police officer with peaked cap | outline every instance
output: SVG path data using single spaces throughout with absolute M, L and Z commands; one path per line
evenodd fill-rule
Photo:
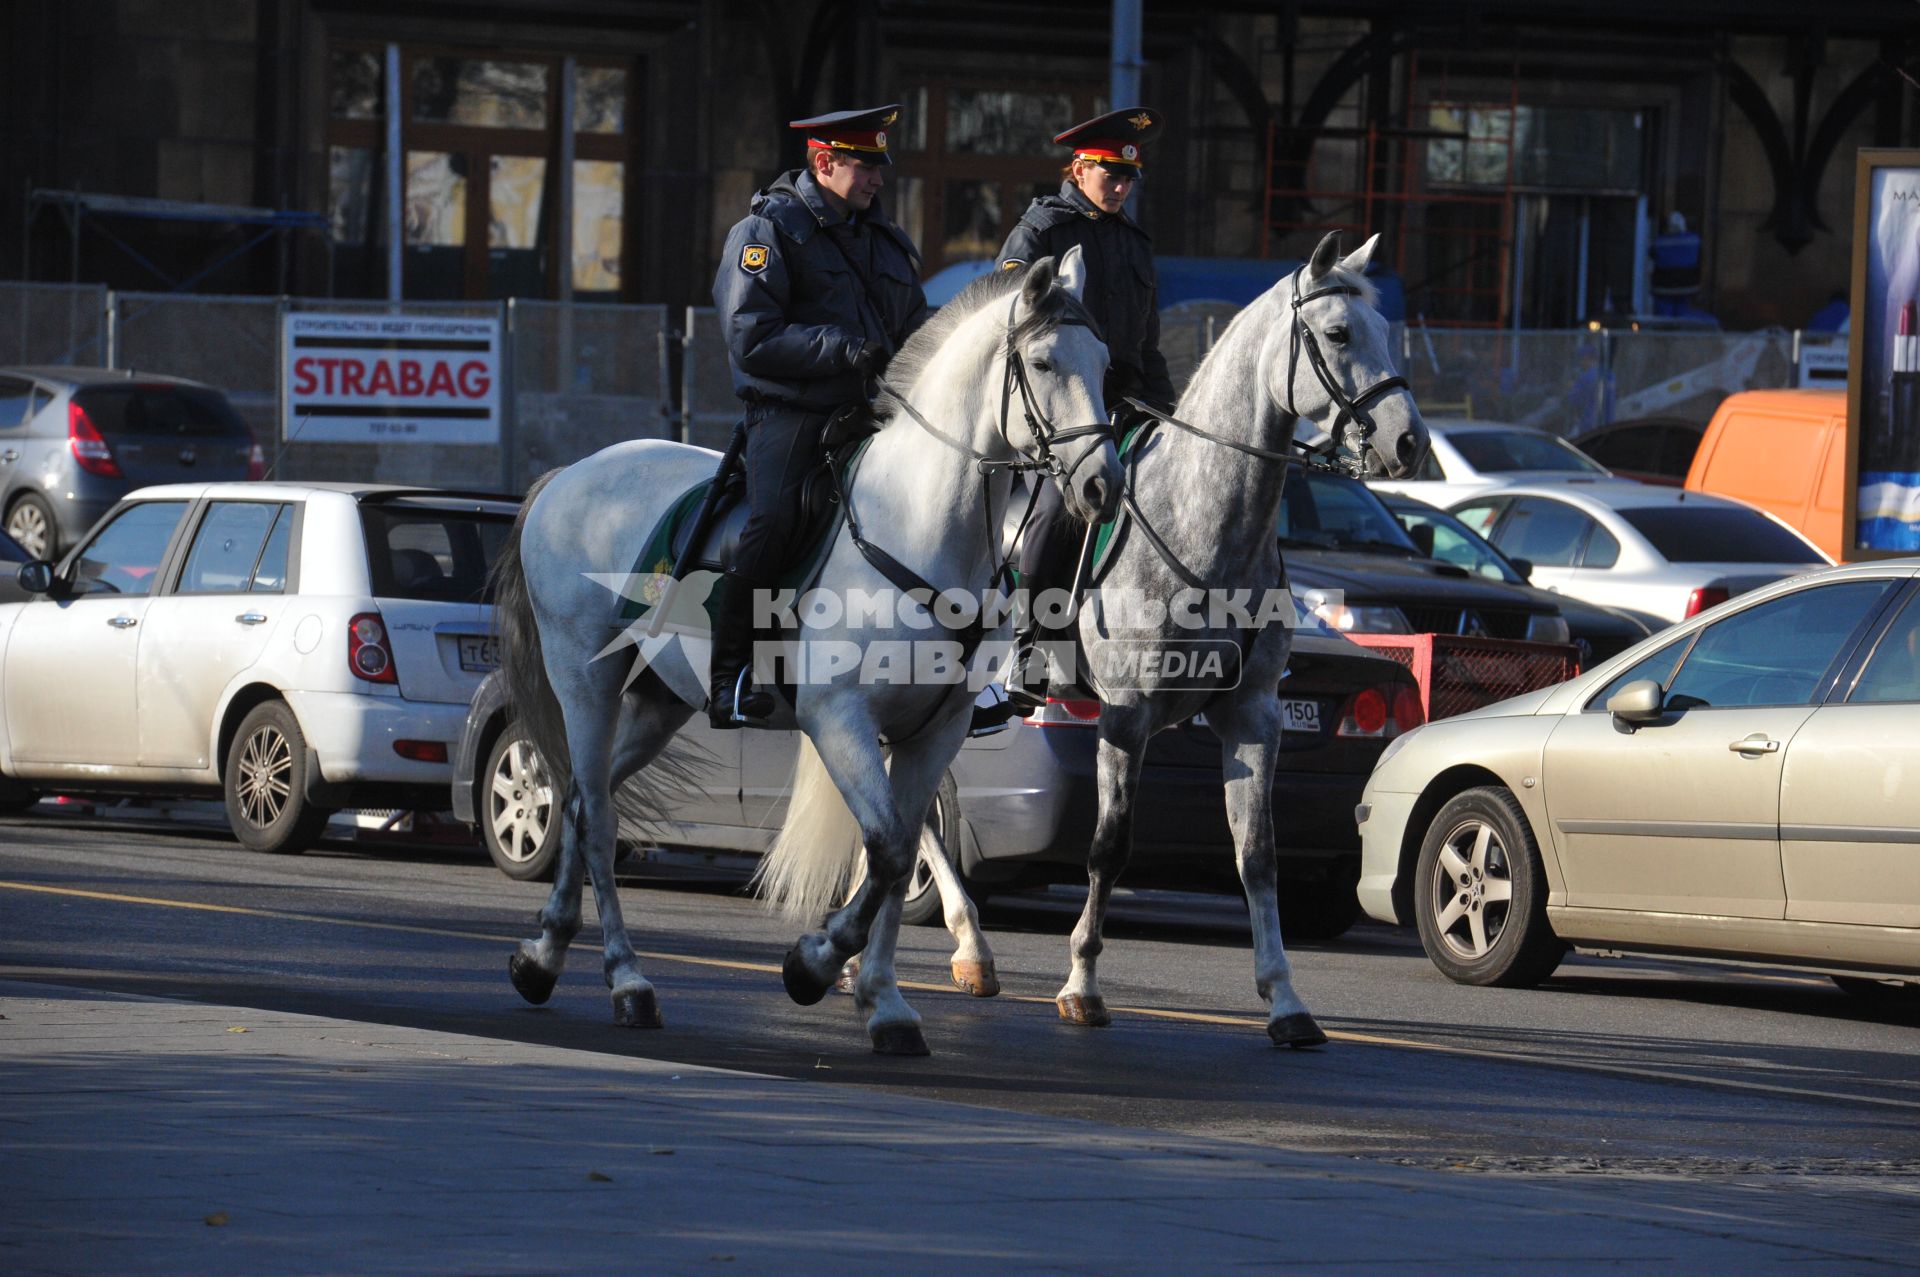
M 1161 116 L 1151 108 L 1127 107 L 1074 126 L 1055 136 L 1054 143 L 1071 147 L 1072 155 L 1059 192 L 1034 198 L 998 255 L 1001 269 L 1016 269 L 1048 255 L 1058 259 L 1077 244 L 1087 265 L 1086 305 L 1100 326 L 1111 358 L 1103 396 L 1123 422 L 1129 414 L 1122 402 L 1127 395 L 1170 411 L 1176 398 L 1159 344 L 1160 326 L 1151 239 L 1124 209 L 1141 176 L 1145 146 L 1162 130 Z M 1066 587 L 1078 544 L 1059 527 L 1069 520 L 1061 494 L 1051 479 L 1042 481 L 1021 551 L 1021 581 L 1030 598 L 1046 587 Z M 1039 671 L 1033 668 L 1038 625 L 1031 607 L 1022 616 L 1007 684 L 1009 697 L 1021 709 L 1041 703 L 1045 688 L 1033 685 Z
M 919 253 L 906 234 L 887 217 L 877 198 L 890 157 L 886 132 L 900 117 L 895 104 L 790 122 L 806 134 L 807 168 L 787 172 L 753 197 L 750 213 L 729 232 L 714 284 L 714 296 L 729 353 L 735 391 L 745 403 L 747 496 L 750 513 L 725 580 L 716 616 L 708 714 L 715 727 L 735 727 L 773 712 L 773 695 L 751 687 L 753 590 L 772 587 L 799 533 L 801 484 L 820 459 L 819 430 L 837 408 L 868 399 L 866 379 L 877 374 L 926 316 L 927 306 L 918 279 Z

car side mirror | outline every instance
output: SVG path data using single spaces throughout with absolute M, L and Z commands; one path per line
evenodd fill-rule
M 17 578 L 20 587 L 29 594 L 43 595 L 52 593 L 56 578 L 53 565 L 47 561 L 35 559 L 24 564 L 18 569 Z
M 1606 702 L 1606 709 L 1615 720 L 1633 727 L 1655 723 L 1661 718 L 1663 710 L 1663 697 L 1660 683 L 1650 679 L 1641 679 L 1627 683 Z
M 1509 558 L 1509 562 L 1514 569 L 1523 579 L 1530 580 L 1533 571 L 1534 565 L 1530 559 L 1522 558 Z
M 1410 538 L 1423 557 L 1434 558 L 1435 530 L 1432 524 L 1416 523 L 1406 529 Z

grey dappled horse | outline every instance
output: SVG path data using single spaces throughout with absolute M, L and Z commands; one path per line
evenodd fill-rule
M 1100 595 L 1171 601 L 1188 591 L 1249 591 L 1252 599 L 1283 583 L 1277 525 L 1288 467 L 1285 451 L 1302 419 L 1324 426 L 1355 469 L 1399 478 L 1414 472 L 1426 454 L 1427 431 L 1405 382 L 1393 374 L 1388 325 L 1374 307 L 1375 291 L 1362 275 L 1379 237 L 1342 259 L 1336 235 L 1327 235 L 1306 264 L 1238 314 L 1194 374 L 1172 416 L 1189 428 L 1160 423 L 1139 455 L 1128 458 L 1128 493 L 1117 542 L 1097 582 Z M 1282 732 L 1277 689 L 1291 650 L 1291 630 L 1271 623 L 1245 635 L 1238 626 L 1122 628 L 1090 600 L 1077 619 L 1086 670 L 1116 669 L 1124 652 L 1167 643 L 1246 643 L 1239 683 L 1227 691 L 1180 688 L 1145 672 L 1127 687 L 1090 686 L 1102 699 L 1097 755 L 1099 813 L 1089 853 L 1089 894 L 1070 943 L 1071 973 L 1055 1000 L 1062 1019 L 1095 1027 L 1111 1022 L 1095 975 L 1110 892 L 1130 856 L 1133 807 L 1148 742 L 1154 733 L 1203 711 L 1223 743 L 1227 810 L 1252 923 L 1256 986 L 1269 1009 L 1268 1034 L 1277 1045 L 1314 1046 L 1327 1040 L 1293 988 L 1278 915 L 1272 784 Z M 970 907 L 955 907 L 957 890 L 941 878 L 946 917 L 970 966 L 992 972 L 992 959 Z
M 622 631 L 622 595 L 659 597 L 631 589 L 637 555 L 679 495 L 714 471 L 717 453 L 677 443 L 643 439 L 613 446 L 543 478 L 529 491 L 497 569 L 496 617 L 514 710 L 563 792 L 561 853 L 538 940 L 523 941 L 509 964 L 514 986 L 534 1004 L 550 997 L 581 919 L 583 872 L 591 877 L 605 939 L 604 968 L 618 1025 L 658 1027 L 656 992 L 642 974 L 619 904 L 613 868 L 617 819 L 612 790 L 628 777 L 672 779 L 687 761 L 669 742 L 706 697 L 709 641 L 680 631 L 642 644 L 638 626 Z M 1083 264 L 1078 251 L 979 279 L 917 332 L 892 362 L 881 428 L 867 446 L 847 493 L 863 536 L 927 586 L 977 595 L 988 588 L 998 561 L 988 528 L 999 528 L 1017 466 L 1045 466 L 1058 476 L 1071 506 L 1083 517 L 1100 518 L 1117 495 L 1120 473 L 1100 389 L 1108 352 L 1085 318 Z M 972 702 L 966 683 L 862 682 L 857 668 L 826 682 L 801 681 L 793 708 L 815 768 L 796 787 L 786 842 L 789 869 L 811 852 L 845 864 L 847 843 L 805 848 L 805 814 L 831 789 L 857 816 L 867 855 L 867 882 L 789 955 L 785 982 L 797 1001 L 818 1001 L 848 957 L 864 949 L 868 959 L 856 992 L 876 1051 L 925 1054 L 918 1016 L 899 994 L 892 963 L 904 892 L 930 798 L 967 732 Z M 800 611 L 802 643 L 868 646 L 884 640 L 926 640 L 946 632 L 913 604 L 910 616 L 847 612 L 832 625 Z M 901 591 L 868 557 L 842 522 L 815 584 L 840 596 Z M 803 867 L 789 883 L 803 908 L 819 905 Z

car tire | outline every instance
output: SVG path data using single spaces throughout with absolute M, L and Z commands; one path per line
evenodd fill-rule
M 242 721 L 229 746 L 223 778 L 226 811 L 232 831 L 245 848 L 268 853 L 299 853 L 318 841 L 332 812 L 311 805 L 306 794 L 307 775 L 314 762 L 292 708 L 280 700 L 269 700 L 255 707 Z
M 1527 988 L 1547 978 L 1558 965 L 1567 947 L 1554 935 L 1546 917 L 1547 883 L 1534 836 L 1518 800 L 1504 787 L 1490 786 L 1466 790 L 1443 806 L 1430 825 L 1417 862 L 1415 884 L 1416 923 L 1426 953 L 1437 968 L 1459 984 Z
M 560 810 L 544 761 L 534 745 L 519 730 L 517 724 L 509 723 L 497 736 L 487 756 L 477 795 L 482 839 L 495 866 L 508 877 L 520 881 L 549 881 L 555 872 L 561 840 Z
M 39 801 L 40 795 L 30 787 L 11 780 L 0 780 L 0 815 L 15 814 L 28 810 Z
M 960 840 L 960 821 L 957 785 L 950 772 L 943 777 L 929 806 L 917 855 L 908 881 L 906 897 L 902 912 L 902 923 L 908 925 L 928 925 L 940 923 L 944 920 L 944 910 L 936 879 L 928 858 L 933 855 L 944 855 L 957 871 Z
M 18 497 L 8 509 L 5 522 L 5 531 L 28 552 L 31 558 L 51 561 L 58 557 L 59 533 L 53 509 L 43 498 L 33 493 L 24 493 Z
M 1920 984 L 1852 976 L 1835 975 L 1831 977 L 1836 986 L 1850 996 L 1872 1004 L 1890 1007 L 1920 1007 Z
M 1279 913 L 1283 939 L 1317 941 L 1334 939 L 1348 931 L 1359 917 L 1360 909 L 1355 884 L 1350 878 L 1342 877 L 1332 880 L 1281 880 L 1278 892 Z

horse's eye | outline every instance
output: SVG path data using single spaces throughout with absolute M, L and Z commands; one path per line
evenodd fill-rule
M 1052 371 L 1052 365 L 1045 359 L 1037 358 L 1030 361 L 1030 365 L 1034 371 L 1041 373 L 1048 373 Z
M 1346 326 L 1336 325 L 1326 330 L 1326 335 L 1329 341 L 1335 344 L 1344 345 L 1349 341 L 1350 331 Z

